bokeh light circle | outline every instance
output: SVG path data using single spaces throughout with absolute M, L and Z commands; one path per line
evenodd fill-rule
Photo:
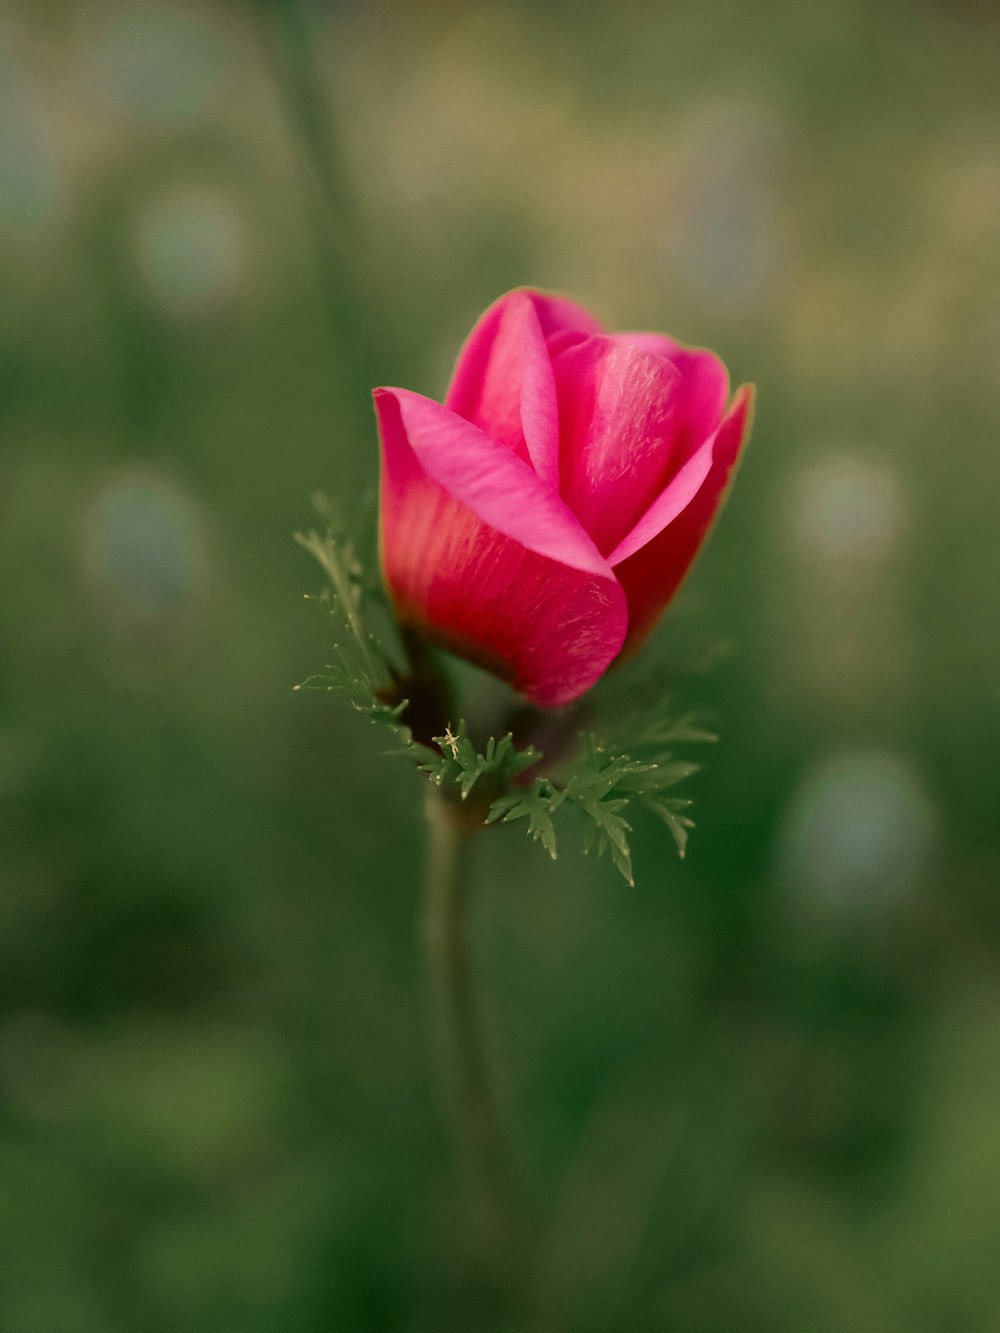
M 887 465 L 850 450 L 836 449 L 793 474 L 789 502 L 791 531 L 799 548 L 830 562 L 870 563 L 880 561 L 892 554 L 907 526 L 907 498 L 897 474 Z
M 226 303 L 242 285 L 247 265 L 247 244 L 244 220 L 231 196 L 214 188 L 192 186 L 175 188 L 154 199 L 141 216 L 136 237 L 137 261 L 140 273 L 152 296 L 161 304 L 178 313 L 202 313 Z
M 150 472 L 128 471 L 113 474 L 94 497 L 85 515 L 83 546 L 85 567 L 92 582 L 116 611 L 135 614 L 156 615 L 177 610 L 189 602 L 201 584 L 205 571 L 205 544 L 199 516 L 188 498 L 171 482 Z
M 795 899 L 835 912 L 861 912 L 885 907 L 905 897 L 918 880 L 928 861 L 935 821 L 930 799 L 912 764 L 901 755 L 879 750 L 829 754 L 804 776 L 791 801 L 784 829 L 782 853 L 784 877 Z

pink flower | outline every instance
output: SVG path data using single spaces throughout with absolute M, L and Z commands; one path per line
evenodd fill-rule
M 401 621 L 447 648 L 503 677 L 533 702 L 546 708 L 568 703 L 592 686 L 622 652 L 631 652 L 645 637 L 681 583 L 723 499 L 727 481 L 749 427 L 753 387 L 742 387 L 727 410 L 728 373 L 710 351 L 690 350 L 657 333 L 607 334 L 589 312 L 563 298 L 518 289 L 497 300 L 479 319 L 460 355 L 444 405 L 405 389 L 379 388 L 374 393 L 382 446 L 381 540 L 384 575 Z

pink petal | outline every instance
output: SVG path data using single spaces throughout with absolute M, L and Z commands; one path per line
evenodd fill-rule
M 610 551 L 622 541 L 683 461 L 676 449 L 675 411 L 680 374 L 670 362 L 609 337 L 593 337 L 558 354 L 554 359 L 560 423 L 560 489 L 564 499 L 603 553 Z
M 407 390 L 379 388 L 374 395 L 385 456 L 388 462 L 401 455 L 400 467 L 413 470 L 409 455 L 413 455 L 421 471 L 479 516 L 482 521 L 537 554 L 608 580 L 615 576 L 584 529 L 557 494 L 523 460 L 475 426 L 433 400 Z
M 580 334 L 588 337 L 603 333 L 603 325 L 583 307 L 563 297 L 531 290 L 528 293 L 535 305 L 543 333 L 547 339 L 564 332 Z
M 549 355 L 553 359 L 561 352 L 594 336 L 602 336 L 605 331 L 603 325 L 582 307 L 562 297 L 548 296 L 537 292 L 532 294 L 536 301 Z
M 675 340 L 663 334 L 650 332 L 632 331 L 614 333 L 610 335 L 616 340 L 636 347 L 640 349 L 672 361 L 680 354 L 687 350 Z
M 519 288 L 498 299 L 482 316 L 462 348 L 445 402 L 450 409 L 511 448 L 520 458 L 529 459 L 539 474 L 556 487 L 558 470 L 558 433 L 555 388 L 545 336 L 568 328 L 580 336 L 597 324 L 585 311 L 566 300 Z
M 444 646 L 501 676 L 541 707 L 553 707 L 570 702 L 592 686 L 618 654 L 626 633 L 627 615 L 624 592 L 602 561 L 603 573 L 577 568 L 537 552 L 492 526 L 467 503 L 423 469 L 426 441 L 418 454 L 407 438 L 399 392 L 382 391 L 377 398 L 384 461 L 382 481 L 381 536 L 384 574 L 401 618 Z M 531 470 L 490 440 L 489 446 L 525 471 Z M 463 421 L 466 431 L 480 433 Z
M 712 465 L 716 437 L 713 433 L 682 466 L 667 486 L 653 502 L 631 531 L 608 556 L 608 563 L 614 567 L 645 546 L 690 505 L 708 475 Z
M 742 445 L 748 435 L 752 412 L 753 386 L 742 386 L 713 440 L 711 466 L 706 478 L 686 508 L 646 544 L 616 565 L 615 573 L 625 590 L 629 609 L 629 628 L 624 653 L 634 650 L 648 633 L 686 575 L 723 501 L 726 489 Z
M 653 333 L 620 333 L 612 335 L 615 340 L 669 360 L 680 371 L 681 381 L 678 396 L 677 421 L 682 424 L 679 448 L 684 456 L 702 444 L 717 428 L 724 412 L 729 393 L 728 371 L 720 359 L 708 350 L 686 348 L 666 336 Z

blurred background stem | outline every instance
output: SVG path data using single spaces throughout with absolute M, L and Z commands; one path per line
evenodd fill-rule
M 349 175 L 338 140 L 335 114 L 328 98 L 314 32 L 315 18 L 301 0 L 259 1 L 258 12 L 265 55 L 281 100 L 293 142 L 299 147 L 307 176 L 308 224 L 312 235 L 327 324 L 331 336 L 334 367 L 343 380 L 344 398 L 351 406 L 347 428 L 358 439 L 373 435 L 369 389 L 386 378 L 379 374 L 380 359 L 376 352 L 372 321 L 368 312 L 371 301 L 367 249 L 352 198 Z M 380 321 L 380 345 L 386 321 Z

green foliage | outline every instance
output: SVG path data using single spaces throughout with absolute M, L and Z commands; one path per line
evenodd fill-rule
M 357 705 L 364 707 L 389 682 L 390 670 L 379 644 L 365 626 L 362 617 L 362 566 L 349 539 L 341 538 L 330 528 L 324 538 L 314 532 L 296 535 L 295 540 L 319 562 L 330 580 L 330 585 L 318 598 L 328 606 L 339 633 L 334 645 L 335 661 L 327 667 L 327 673 L 312 676 L 295 689 L 317 689 L 343 692 Z
M 364 570 L 350 539 L 339 535 L 331 526 L 324 537 L 314 532 L 295 535 L 295 540 L 315 557 L 329 578 L 329 585 L 315 598 L 327 607 L 335 627 L 334 658 L 323 673 L 312 675 L 293 689 L 340 693 L 348 699 L 354 709 L 368 716 L 373 723 L 393 729 L 405 749 L 414 748 L 424 755 L 427 748 L 416 744 L 402 719 L 408 700 L 386 702 L 386 696 L 396 675 L 381 645 L 364 623 Z
M 465 804 L 475 794 L 472 810 L 481 809 L 486 823 L 526 821 L 526 832 L 555 859 L 557 855 L 557 822 L 565 809 L 574 809 L 583 820 L 584 849 L 608 854 L 627 883 L 634 884 L 629 843 L 632 825 L 626 816 L 636 807 L 649 809 L 665 822 L 683 858 L 693 822 L 685 812 L 692 802 L 666 793 L 698 770 L 700 765 L 673 757 L 673 745 L 711 742 L 717 738 L 700 726 L 692 715 L 674 716 L 664 703 L 624 722 L 613 742 L 582 731 L 574 755 L 557 773 L 541 773 L 527 784 L 516 781 L 545 760 L 543 754 L 531 745 L 519 750 L 511 733 L 489 738 L 483 750 L 477 748 L 463 719 L 432 739 L 436 748 L 416 742 L 405 722 L 408 699 L 397 697 L 407 686 L 364 621 L 364 573 L 351 542 L 329 529 L 325 537 L 312 533 L 296 538 L 321 564 L 330 582 L 319 599 L 328 607 L 336 629 L 335 656 L 325 673 L 314 675 L 295 688 L 340 693 L 375 723 L 391 728 L 400 743 L 399 748 L 447 796 Z
M 498 740 L 490 737 L 483 753 L 479 753 L 469 737 L 464 719 L 455 732 L 448 728 L 443 736 L 434 738 L 440 752 L 429 751 L 429 758 L 421 758 L 417 766 L 438 786 L 446 790 L 450 786 L 457 788 L 462 800 L 466 800 L 477 783 L 492 788 L 505 788 L 520 774 L 538 762 L 543 756 L 531 746 L 519 751 L 514 745 L 512 734 L 508 732 Z
M 419 765 L 440 788 L 452 787 L 464 801 L 483 777 L 489 780 L 490 790 L 500 789 L 486 812 L 486 823 L 526 821 L 526 832 L 555 859 L 557 855 L 557 815 L 572 807 L 583 817 L 584 849 L 608 854 L 628 884 L 634 884 L 628 836 L 633 829 L 625 813 L 634 805 L 654 811 L 667 825 L 682 857 L 693 822 L 684 812 L 693 802 L 665 794 L 699 769 L 700 765 L 675 759 L 672 752 L 658 748 L 654 754 L 634 756 L 603 743 L 591 732 L 580 733 L 577 753 L 557 777 L 539 774 L 527 785 L 517 785 L 515 779 L 544 759 L 534 747 L 518 751 L 510 734 L 488 742 L 484 753 L 478 752 L 462 722 L 457 732 L 434 738 L 441 751 Z M 673 734 L 683 739 L 709 740 L 714 738 L 685 719 L 669 729 L 659 724 L 648 731 L 658 738 Z
M 537 777 L 528 789 L 510 791 L 492 803 L 487 822 L 527 819 L 529 835 L 541 842 L 554 860 L 557 853 L 556 830 L 553 816 L 562 809 L 573 806 L 584 818 L 584 848 L 588 851 L 595 846 L 599 855 L 607 851 L 616 867 L 630 885 L 634 883 L 628 837 L 632 827 L 625 815 L 634 804 L 650 809 L 663 819 L 675 840 L 679 855 L 683 857 L 692 820 L 682 813 L 692 801 L 663 794 L 699 769 L 699 765 L 674 759 L 671 751 L 660 749 L 646 756 L 639 746 L 637 756 L 603 743 L 590 731 L 581 734 L 579 751 L 559 782 L 549 777 Z M 699 732 L 686 720 L 673 729 L 660 725 L 649 730 L 655 736 L 678 735 L 686 739 L 713 740 L 709 733 Z

